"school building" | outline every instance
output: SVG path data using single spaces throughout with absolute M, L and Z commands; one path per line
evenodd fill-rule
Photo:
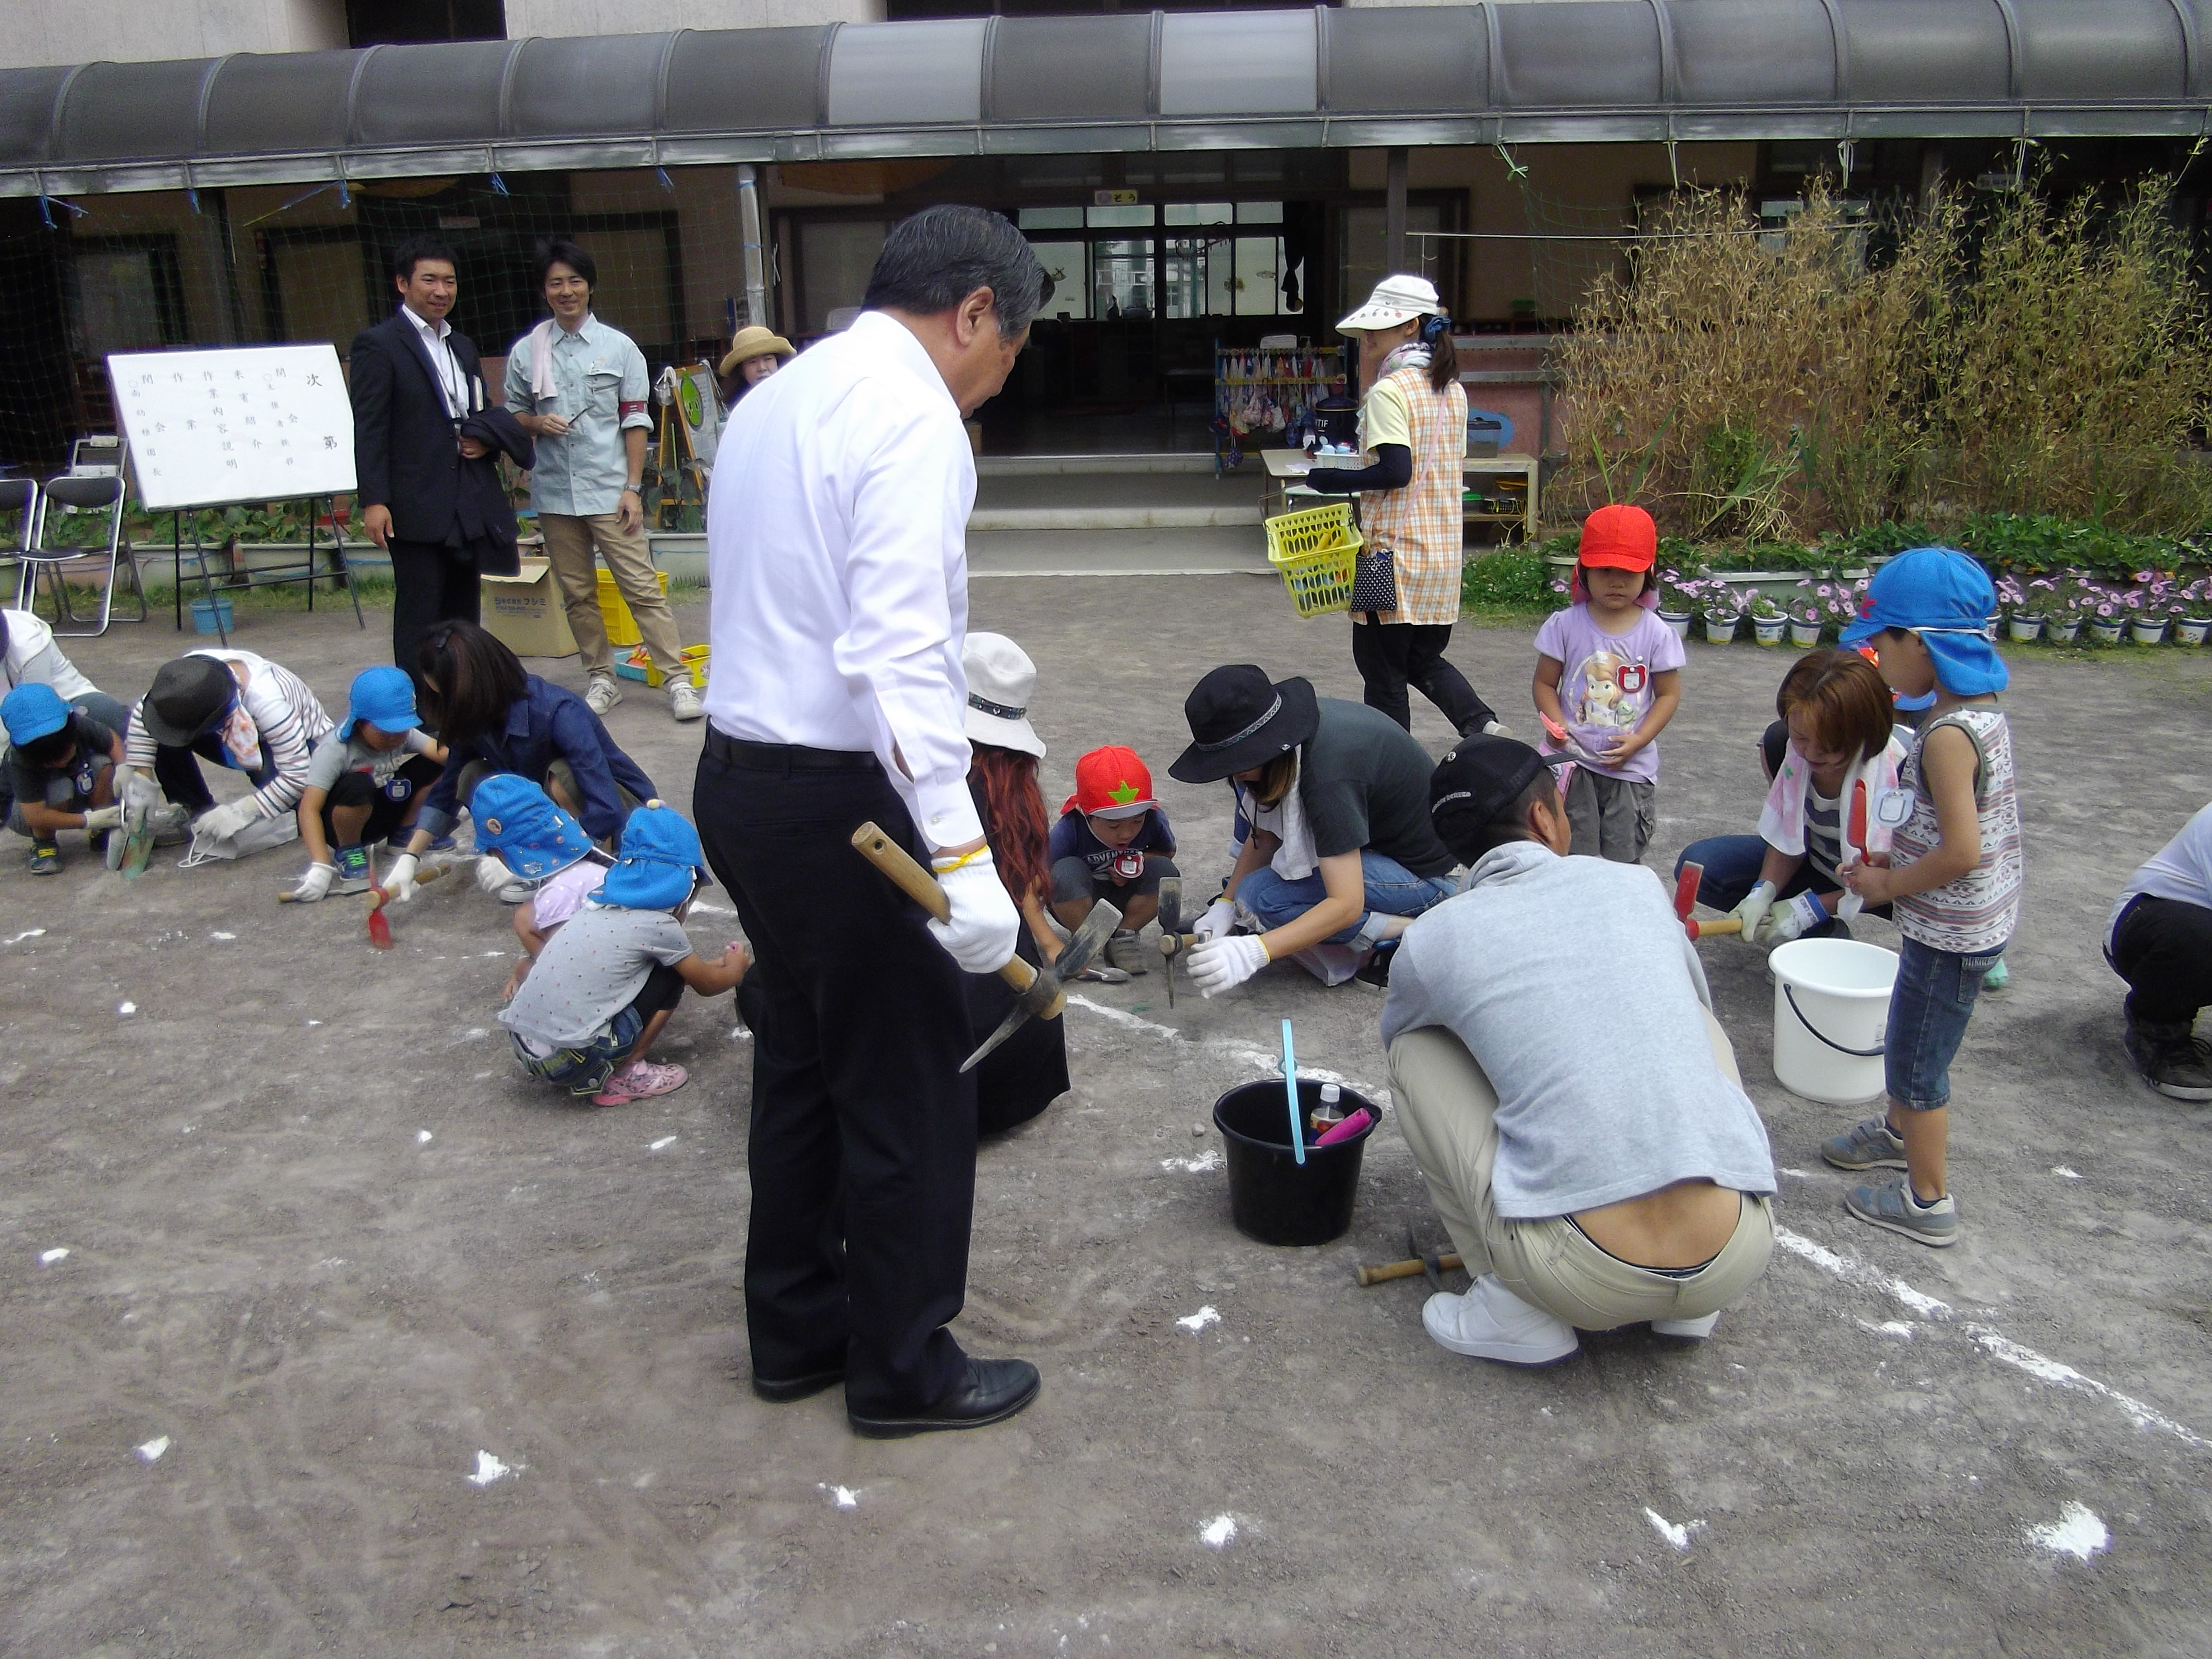
M 538 314 L 528 266 L 535 239 L 561 230 L 592 246 L 603 274 L 598 307 L 660 364 L 713 357 L 736 326 L 757 317 L 801 342 L 841 325 L 891 222 L 932 202 L 967 201 L 1006 211 L 1034 240 L 1056 287 L 1013 383 L 983 414 L 986 452 L 1117 453 L 1201 449 L 1224 398 L 1263 422 L 1304 392 L 1311 356 L 1221 358 L 1273 336 L 1334 349 L 1330 323 L 1390 268 L 1426 270 L 1470 337 L 1474 401 L 1512 413 L 1525 449 L 1544 428 L 1540 348 L 1657 198 L 1686 185 L 1738 185 L 1778 220 L 1816 179 L 1874 209 L 1910 205 L 1932 188 L 2107 187 L 2150 171 L 2182 171 L 2180 210 L 2200 232 L 2212 160 L 2187 164 L 2212 124 L 2212 0 L 1498 0 L 1463 6 L 1121 9 L 1111 0 L 247 0 L 218 8 L 163 0 L 30 0 L 0 21 L 0 461 L 48 465 L 72 432 L 106 425 L 105 353 L 163 345 L 349 338 L 392 302 L 382 261 L 404 234 L 433 230 L 460 252 L 459 325 L 495 356 Z M 1218 386 L 1222 362 L 1285 371 Z

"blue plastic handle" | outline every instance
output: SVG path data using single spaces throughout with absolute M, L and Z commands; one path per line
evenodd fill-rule
M 1294 1057 L 1291 1020 L 1285 1018 L 1282 1021 L 1283 1066 L 1288 1103 L 1291 1142 L 1297 1164 L 1302 1166 L 1306 1163 L 1306 1149 L 1304 1137 Z

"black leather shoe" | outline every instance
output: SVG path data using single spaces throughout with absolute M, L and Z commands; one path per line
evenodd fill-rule
M 842 1365 L 791 1379 L 773 1380 L 754 1376 L 750 1386 L 757 1397 L 767 1402 L 779 1404 L 795 1402 L 842 1383 L 847 1375 Z
M 870 1417 L 848 1413 L 852 1429 L 864 1437 L 884 1439 L 902 1437 L 933 1431 L 975 1428 L 1002 1421 L 1021 1412 L 1036 1398 L 1041 1389 L 1041 1376 L 1035 1364 L 1018 1359 L 969 1359 L 964 1378 L 934 1406 L 911 1415 Z

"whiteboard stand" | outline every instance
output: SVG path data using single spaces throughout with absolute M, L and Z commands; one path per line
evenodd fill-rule
M 320 343 L 111 354 L 106 361 L 118 419 L 128 447 L 139 501 L 148 511 L 172 511 L 175 621 L 181 630 L 184 593 L 182 513 L 211 507 L 302 501 L 308 504 L 308 541 L 304 562 L 240 572 L 228 558 L 221 573 L 212 571 L 198 528 L 192 538 L 196 580 L 210 598 L 220 586 L 234 590 L 306 581 L 312 612 L 316 579 L 328 575 L 345 587 L 362 629 L 366 629 L 341 531 L 331 512 L 331 568 L 318 571 L 319 536 L 315 505 L 356 490 L 351 405 L 333 345 Z
M 316 580 L 326 577 L 348 593 L 356 613 L 358 628 L 367 628 L 345 548 L 345 537 L 335 516 L 335 497 L 307 497 L 307 544 L 303 562 L 241 571 L 227 555 L 221 572 L 210 569 L 206 557 L 209 550 L 196 528 L 192 540 L 196 569 L 192 579 L 201 584 L 201 598 L 225 592 L 306 582 L 307 588 L 307 610 L 313 613 Z M 174 623 L 180 632 L 185 600 L 183 568 L 182 508 L 172 509 Z M 317 570 L 319 501 L 329 519 L 332 535 L 329 569 Z M 228 640 L 219 606 L 215 611 L 219 639 L 227 647 Z

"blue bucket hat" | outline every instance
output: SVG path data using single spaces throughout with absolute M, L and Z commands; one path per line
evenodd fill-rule
M 697 831 L 683 815 L 655 799 L 632 812 L 621 836 L 619 860 L 609 872 L 596 897 L 602 905 L 639 909 L 674 909 L 693 894 L 695 881 L 711 881 L 703 866 L 703 852 Z
M 1989 618 L 1996 604 L 1993 586 L 1984 569 L 1970 555 L 1955 549 L 1929 546 L 1902 552 L 1878 570 L 1860 605 L 1860 619 L 1841 633 L 1840 644 L 1852 647 L 1891 627 L 1918 635 L 1932 657 L 1939 683 L 1954 696 L 1971 696 L 2001 691 L 2008 684 L 2008 671 L 1988 636 Z
M 0 719 L 12 744 L 27 744 L 60 730 L 68 723 L 71 710 L 50 685 L 40 682 L 18 685 L 0 700 Z
M 555 874 L 582 860 L 591 851 L 591 841 L 576 820 L 554 803 L 541 786 L 511 773 L 496 773 L 481 779 L 470 800 L 478 852 L 495 854 L 515 876 L 526 880 L 539 880 Z
M 350 738 L 356 726 L 364 721 L 386 733 L 402 733 L 416 728 L 420 723 L 415 703 L 413 683 L 404 672 L 392 665 L 368 668 L 356 677 L 349 688 L 348 716 L 338 730 L 340 739 Z

